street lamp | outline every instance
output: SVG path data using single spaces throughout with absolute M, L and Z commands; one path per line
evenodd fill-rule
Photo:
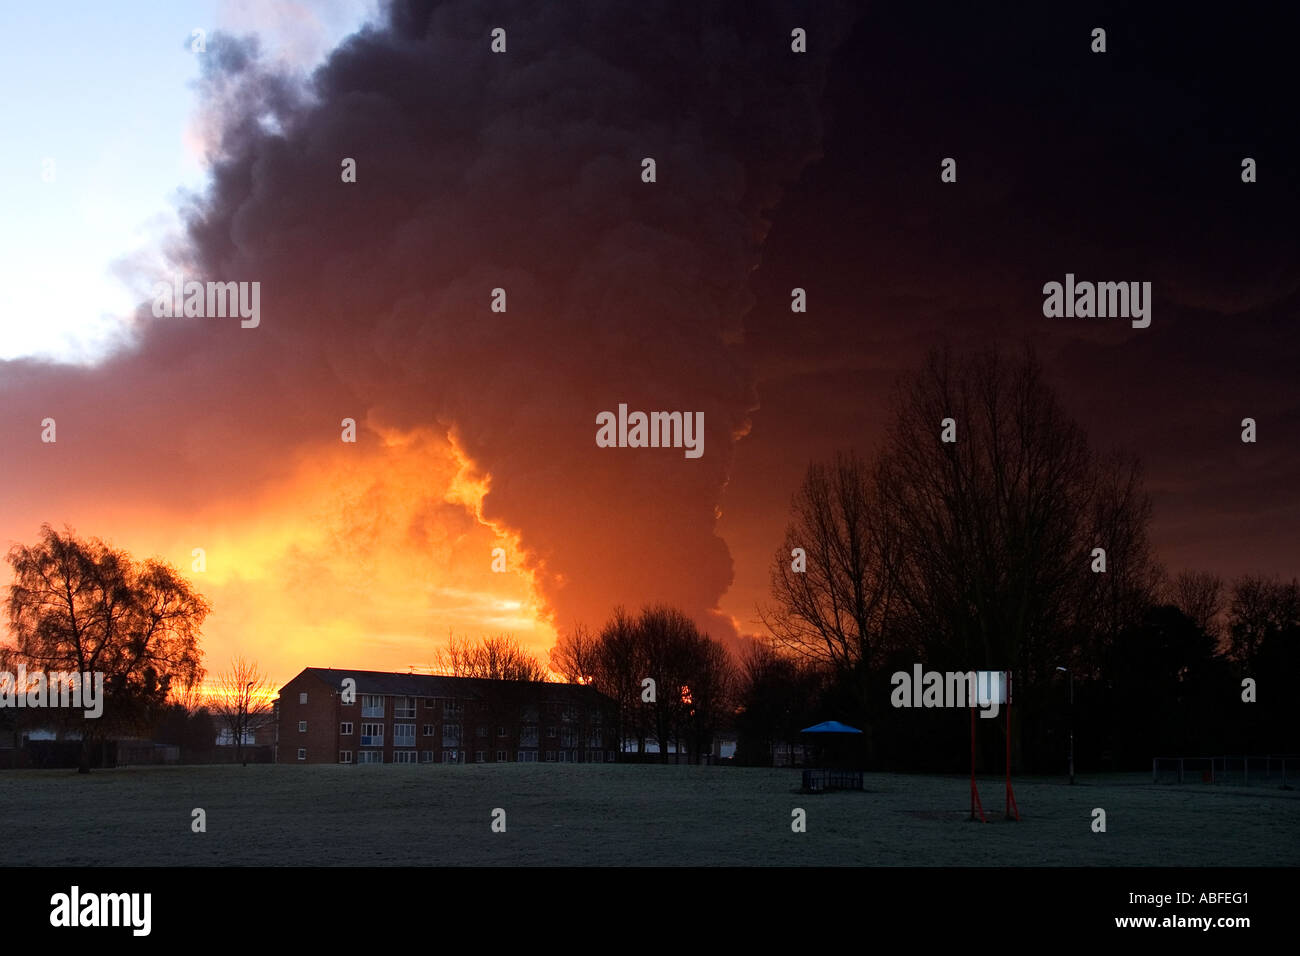
M 1068 747 L 1068 762 L 1069 782 L 1072 786 L 1075 782 L 1074 760 L 1073 719 L 1073 681 L 1072 672 L 1065 667 L 1057 666 L 1056 671 L 1066 673 L 1069 681 L 1069 724 Z

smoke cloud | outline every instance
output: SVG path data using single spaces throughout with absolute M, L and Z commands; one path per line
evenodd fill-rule
M 169 254 L 188 279 L 261 283 L 261 325 L 245 330 L 236 318 L 156 318 L 141 304 L 133 346 L 92 369 L 12 362 L 0 366 L 6 465 L 0 527 L 9 540 L 29 540 L 43 519 L 188 562 L 190 543 L 207 545 L 215 570 L 229 542 L 227 577 L 217 579 L 213 624 L 288 675 L 307 663 L 396 666 L 434 636 L 481 621 L 599 625 L 615 604 L 663 600 L 681 607 L 717 638 L 735 637 L 733 622 L 716 610 L 733 577 L 731 554 L 715 528 L 736 442 L 757 405 L 753 379 L 737 349 L 770 211 L 819 150 L 825 61 L 850 26 L 849 5 L 824 3 L 792 15 L 787 4 L 751 3 L 718 9 L 693 3 L 407 3 L 345 41 L 304 84 L 261 58 L 256 41 L 215 34 L 208 42 L 200 126 L 212 160 L 212 188 L 186 208 L 187 237 Z M 671 449 L 598 449 L 595 415 L 624 401 L 629 408 L 704 413 L 704 457 L 694 461 Z M 489 614 L 470 597 L 493 589 L 490 548 L 503 539 L 521 590 Z M 343 417 L 358 421 L 357 445 L 338 441 Z M 40 443 L 40 420 L 57 419 L 58 443 Z M 790 52 L 792 28 L 808 30 L 808 54 Z M 490 52 L 490 31 L 506 30 L 506 53 Z M 656 160 L 656 182 L 641 181 L 644 158 Z M 343 160 L 356 160 L 356 183 L 342 182 Z M 506 312 L 491 311 L 493 289 L 505 289 Z M 546 629 L 525 636 L 541 652 Z

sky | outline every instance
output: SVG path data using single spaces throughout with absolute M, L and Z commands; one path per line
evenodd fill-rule
M 1296 135 L 1270 95 L 1289 81 L 1279 34 L 1186 11 L 1176 23 L 1107 6 L 1064 6 L 1048 15 L 979 10 L 946 14 L 843 3 L 629 4 L 590 1 L 570 4 L 133 3 L 125 14 L 87 4 L 54 14 L 3 9 L 0 81 L 24 94 L 0 102 L 0 323 L 0 543 L 33 542 L 43 521 L 175 563 L 213 603 L 203 642 L 213 672 L 241 653 L 283 683 L 307 665 L 402 670 L 427 666 L 446 636 L 511 632 L 542 658 L 558 634 L 580 623 L 596 629 L 618 604 L 674 603 L 725 643 L 754 632 L 793 495 L 808 464 L 850 446 L 868 455 L 882 442 L 894 383 L 933 347 L 1032 346 L 1095 446 L 1137 453 L 1154 503 L 1153 545 L 1168 568 L 1295 576 L 1300 448 Z M 1081 280 L 1151 282 L 1151 323 L 1043 316 L 1043 286 L 1070 273 Z M 705 451 L 597 447 L 596 415 L 619 408 L 703 413 Z M 175 276 L 260 284 L 260 319 L 154 316 L 152 289 Z M 1239 441 L 1245 416 L 1257 418 L 1259 441 Z M 1107 52 L 1090 51 L 1095 26 L 1107 27 Z M 808 312 L 791 312 L 792 288 L 806 289 Z M 791 51 L 792 28 L 807 30 L 807 53 Z M 1257 160 L 1258 182 L 1240 181 L 1245 156 Z M 506 29 L 506 52 L 491 52 L 491 29 Z M 943 158 L 956 159 L 957 182 L 941 181 Z M 44 418 L 57 420 L 57 442 L 40 440 Z M 356 421 L 356 443 L 341 441 L 345 417 Z
M 136 0 L 116 7 L 83 1 L 53 6 L 6 4 L 0 12 L 0 77 L 5 89 L 19 92 L 0 101 L 0 124 L 8 147 L 0 151 L 0 203 L 6 222 L 23 226 L 0 231 L 0 277 L 5 317 L 0 359 L 41 356 L 80 363 L 100 359 L 122 343 L 133 306 L 149 288 L 140 286 L 137 266 L 164 267 L 159 243 L 181 231 L 177 213 L 180 196 L 203 188 L 206 171 L 195 84 L 200 74 L 194 30 L 254 29 L 277 61 L 305 70 L 377 9 L 366 2 L 257 3 L 250 0 Z M 40 322 L 20 321 L 16 316 L 38 313 Z

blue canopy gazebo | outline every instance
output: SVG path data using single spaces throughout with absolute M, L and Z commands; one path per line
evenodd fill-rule
M 856 763 L 852 756 L 850 742 L 858 742 L 852 735 L 862 735 L 863 731 L 834 720 L 829 720 L 801 729 L 800 734 L 816 734 L 821 745 L 819 755 L 825 760 L 825 749 L 834 752 L 828 762 L 836 765 L 803 770 L 803 792 L 817 793 L 829 790 L 848 789 L 863 790 L 863 777 L 860 765 L 853 767 L 847 765 Z
M 830 720 L 802 729 L 800 733 L 821 733 L 828 734 L 832 733 L 845 734 L 859 734 L 863 733 L 860 729 L 854 728 L 834 720 Z

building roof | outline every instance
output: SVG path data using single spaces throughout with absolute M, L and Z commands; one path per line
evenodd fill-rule
M 574 684 L 545 682 L 498 680 L 391 672 L 307 667 L 298 676 L 308 674 L 341 691 L 344 679 L 354 679 L 356 694 L 462 699 L 514 697 L 536 701 L 593 703 L 597 699 L 610 700 L 592 687 Z

